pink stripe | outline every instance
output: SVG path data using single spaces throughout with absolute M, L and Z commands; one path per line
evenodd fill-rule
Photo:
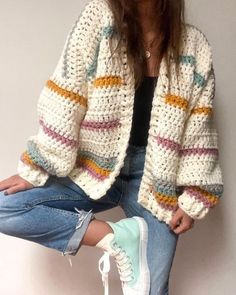
M 192 155 L 207 155 L 209 154 L 218 155 L 218 149 L 216 148 L 188 148 L 186 149 L 182 149 L 180 150 L 180 154 L 184 156 L 190 155 L 194 154 Z
M 162 208 L 167 209 L 165 210 L 175 211 L 178 205 L 170 205 L 158 202 L 158 206 L 160 206 Z
M 205 207 L 209 208 L 213 206 L 213 203 L 212 203 L 208 200 L 204 194 L 199 191 L 198 191 L 191 187 L 185 187 L 184 190 L 184 192 L 188 193 L 191 196 L 203 203 Z
M 100 180 L 104 180 L 106 177 L 107 179 L 107 177 L 96 173 L 96 172 L 87 166 L 83 165 L 84 166 L 79 166 L 79 168 L 81 168 L 87 171 L 95 178 Z
M 94 121 L 87 121 L 83 120 L 81 124 L 81 127 L 84 128 L 91 130 L 106 129 L 110 129 L 118 127 L 122 126 L 121 125 L 119 121 L 120 120 L 115 120 L 102 122 Z
M 44 133 L 51 137 L 52 138 L 63 144 L 72 148 L 76 147 L 77 143 L 77 141 L 69 139 L 61 135 L 50 128 L 46 126 L 42 119 L 40 119 L 39 122 L 43 129 Z
M 180 148 L 180 144 L 172 140 L 166 138 L 160 137 L 162 136 L 158 136 L 156 137 L 158 145 L 160 145 L 164 147 L 173 151 L 178 152 Z

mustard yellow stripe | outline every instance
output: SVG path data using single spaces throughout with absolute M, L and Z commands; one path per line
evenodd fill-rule
M 95 174 L 97 174 L 107 177 L 111 172 L 111 171 L 107 169 L 103 169 L 100 167 L 93 161 L 90 159 L 81 157 L 79 158 L 78 159 L 78 164 L 81 164 L 89 167 L 97 173 Z
M 71 91 L 66 90 L 60 87 L 54 82 L 52 80 L 48 80 L 46 83 L 46 85 L 50 90 L 54 91 L 65 98 L 70 99 L 72 101 L 74 101 L 85 107 L 87 107 L 87 98 Z
M 21 155 L 21 161 L 26 164 L 30 166 L 35 169 L 38 169 L 43 170 L 42 168 L 34 163 L 27 152 L 28 151 L 24 151 Z
M 159 192 L 155 191 L 153 186 L 149 185 L 149 189 L 150 191 L 154 196 L 158 203 L 162 203 L 161 204 L 175 207 L 178 203 L 178 197 L 176 196 L 164 194 Z
M 175 206 L 177 203 L 177 197 L 165 195 L 160 193 L 161 192 L 155 192 L 153 191 L 155 197 L 158 202 L 173 206 Z
M 214 110 L 210 107 L 197 107 L 199 108 L 195 108 L 190 112 L 193 114 L 198 114 L 211 115 L 213 111 Z
M 94 87 L 104 87 L 115 86 L 119 86 L 123 84 L 122 80 L 120 76 L 103 76 L 105 77 L 100 77 L 95 79 L 93 82 Z
M 186 110 L 188 106 L 188 101 L 184 98 L 179 96 L 168 94 L 165 98 L 165 102 L 176 107 L 182 108 L 182 109 Z

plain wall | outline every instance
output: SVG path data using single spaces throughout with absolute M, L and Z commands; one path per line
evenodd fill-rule
M 180 236 L 170 278 L 170 295 L 211 295 L 234 294 L 236 290 L 235 278 L 236 274 L 235 240 L 236 234 L 235 162 L 235 152 L 236 140 L 235 133 L 236 115 L 235 91 L 236 47 L 236 25 L 235 20 L 236 2 L 232 0 L 206 0 L 187 1 L 187 15 L 188 21 L 199 27 L 206 35 L 212 46 L 216 78 L 215 115 L 219 133 L 220 160 L 223 171 L 225 187 L 224 194 L 220 204 L 203 220 L 195 222 L 194 228 Z M 26 145 L 26 141 L 29 136 L 36 133 L 38 128 L 36 113 L 36 104 L 41 90 L 46 80 L 53 71 L 61 52 L 68 31 L 80 12 L 86 1 L 46 0 L 37 1 L 13 0 L 6 1 L 0 0 L 0 30 L 1 40 L 0 53 L 1 77 L 0 98 L 0 132 L 1 136 L 0 155 L 0 179 L 2 180 L 16 173 L 16 168 L 19 157 Z M 0 294 L 9 295 L 40 295 L 76 295 L 81 294 L 88 295 L 103 294 L 103 288 L 98 267 L 98 260 L 102 254 L 100 249 L 84 246 L 76 256 L 72 258 L 72 269 L 66 257 L 62 257 L 60 253 L 32 242 L 0 234 Z M 109 277 L 111 295 L 122 295 L 118 273 L 113 260 L 111 259 L 112 269 Z M 114 221 L 125 217 L 124 213 L 119 207 L 102 213 L 97 214 L 97 218 Z

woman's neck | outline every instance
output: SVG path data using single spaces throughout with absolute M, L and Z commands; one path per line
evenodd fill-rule
M 143 28 L 145 31 L 145 29 L 149 30 L 152 28 L 153 20 L 154 16 L 155 18 L 155 14 L 152 12 L 154 11 L 153 6 L 153 0 L 140 0 L 138 3 L 137 8 L 140 21 Z
M 145 17 L 153 15 L 153 0 L 141 0 L 137 2 L 137 8 L 138 12 L 141 17 Z

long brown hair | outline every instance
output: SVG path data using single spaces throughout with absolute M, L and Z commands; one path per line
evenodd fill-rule
M 154 15 L 152 22 L 155 32 L 158 32 L 157 35 L 158 48 L 156 69 L 159 69 L 161 59 L 165 58 L 167 63 L 168 77 L 170 77 L 170 60 L 173 58 L 176 69 L 179 70 L 179 58 L 182 42 L 181 35 L 184 28 L 185 8 L 184 0 L 152 0 Z M 113 13 L 115 22 L 115 32 L 124 37 L 127 41 L 127 47 L 128 63 L 134 67 L 135 83 L 137 88 L 144 76 L 145 54 L 142 32 L 142 29 L 137 9 L 139 0 L 107 0 L 108 3 Z M 118 48 L 120 44 L 120 40 L 119 39 Z

